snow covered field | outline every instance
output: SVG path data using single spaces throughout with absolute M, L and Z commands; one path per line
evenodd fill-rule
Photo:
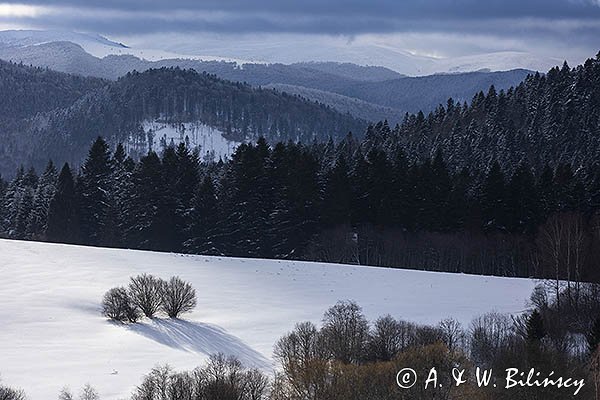
M 190 369 L 202 363 L 210 353 L 220 352 L 237 355 L 243 362 L 270 370 L 273 343 L 300 321 L 311 320 L 318 323 L 324 311 L 338 300 L 351 298 L 359 303 L 370 320 L 388 312 L 395 317 L 421 323 L 436 323 L 445 317 L 454 317 L 467 326 L 474 316 L 488 311 L 521 312 L 536 282 L 528 280 L 286 261 L 221 258 L 0 240 L 0 373 L 4 384 L 24 388 L 31 400 L 55 399 L 61 387 L 68 386 L 77 393 L 86 382 L 95 387 L 103 399 L 125 398 L 154 365 L 168 363 L 176 369 Z M 129 277 L 144 272 L 167 278 L 175 274 L 192 283 L 198 294 L 198 306 L 194 312 L 177 321 L 162 319 L 128 326 L 113 324 L 100 316 L 100 302 L 105 291 L 112 287 L 127 284 Z

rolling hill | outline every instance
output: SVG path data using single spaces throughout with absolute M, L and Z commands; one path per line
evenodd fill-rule
M 535 284 L 532 280 L 300 262 L 196 256 L 0 240 L 0 281 L 4 282 L 0 296 L 0 355 L 0 371 L 4 384 L 24 388 L 31 400 L 54 398 L 65 384 L 76 391 L 87 382 L 97 388 L 102 399 L 110 400 L 126 397 L 154 365 L 168 363 L 176 369 L 192 368 L 202 363 L 209 354 L 219 352 L 236 355 L 246 364 L 272 372 L 272 348 L 277 339 L 293 328 L 296 322 L 309 320 L 318 324 L 324 310 L 339 300 L 352 299 L 362 306 L 368 318 L 373 318 L 388 313 L 395 317 L 419 323 L 438 323 L 442 318 L 453 317 L 467 327 L 473 317 L 492 310 L 509 313 L 521 312 Z M 112 287 L 127 284 L 129 277 L 147 272 L 165 278 L 176 275 L 191 282 L 197 291 L 198 305 L 195 311 L 180 320 L 154 319 L 131 325 L 120 325 L 109 322 L 100 315 L 100 302 L 103 294 Z

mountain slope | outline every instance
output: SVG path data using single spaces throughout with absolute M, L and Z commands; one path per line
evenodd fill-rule
M 30 152 L 36 141 L 29 131 L 27 120 L 33 118 L 40 113 L 46 113 L 56 109 L 67 107 L 87 94 L 104 87 L 108 82 L 99 79 L 68 75 L 40 68 L 33 68 L 0 61 L 0 173 L 8 174 L 27 159 L 22 156 Z
M 500 72 L 473 72 L 457 74 L 434 75 L 419 77 L 410 77 L 379 82 L 363 82 L 333 91 L 340 94 L 361 99 L 368 102 L 407 112 L 415 113 L 419 111 L 428 112 L 434 109 L 440 104 L 445 104 L 448 98 L 452 98 L 457 102 L 471 101 L 474 94 L 482 90 L 486 91 L 493 84 L 497 90 L 506 89 L 517 85 L 532 72 L 527 70 L 512 70 Z
M 79 76 L 68 75 L 40 68 L 30 68 L 0 60 L 0 120 L 11 120 L 33 116 L 37 113 L 65 107 L 70 105 L 85 94 L 104 86 L 107 82 L 99 79 L 83 78 Z
M 572 69 L 566 64 L 561 68 L 555 67 L 545 75 L 536 74 L 528 77 L 523 83 L 506 91 L 491 90 L 477 94 L 469 107 L 454 103 L 439 109 L 427 116 L 421 113 L 411 116 L 398 128 L 391 132 L 380 125 L 373 130 L 371 142 L 387 146 L 396 146 L 409 153 L 410 157 L 424 159 L 430 157 L 438 149 L 442 150 L 452 167 L 459 169 L 463 167 L 485 171 L 494 160 L 510 170 L 524 162 L 532 166 L 540 173 L 546 165 L 570 164 L 575 172 L 585 172 L 579 168 L 596 168 L 600 153 L 600 53 L 595 58 L 587 60 L 584 64 Z
M 308 320 L 318 324 L 324 311 L 339 300 L 353 299 L 363 307 L 369 320 L 388 313 L 395 317 L 419 323 L 436 323 L 445 318 L 454 317 L 466 327 L 474 316 L 493 310 L 510 313 L 521 312 L 535 284 L 533 280 L 502 278 L 312 263 L 208 257 L 0 240 L 0 280 L 4 284 L 1 292 L 0 369 L 4 384 L 24 388 L 31 400 L 54 398 L 65 384 L 77 392 L 86 382 L 97 388 L 102 399 L 111 400 L 126 397 L 153 366 L 168 363 L 176 369 L 191 369 L 200 364 L 213 352 L 237 355 L 244 363 L 271 370 L 272 345 L 298 322 Z M 175 274 L 192 283 L 198 294 L 198 307 L 181 320 L 147 319 L 136 325 L 121 325 L 110 323 L 100 316 L 100 302 L 104 293 L 112 287 L 127 284 L 129 277 L 147 272 L 166 279 Z
M 401 122 L 405 113 L 397 109 L 383 106 L 365 101 L 358 98 L 346 96 L 337 93 L 299 86 L 284 84 L 268 84 L 263 87 L 270 88 L 283 92 L 300 96 L 321 103 L 326 104 L 343 113 L 348 113 L 359 118 L 371 121 L 374 120 L 388 120 L 390 124 L 395 124 Z
M 351 108 L 354 116 L 371 120 L 387 119 L 396 123 L 405 112 L 430 111 L 451 97 L 461 101 L 470 100 L 476 91 L 487 90 L 492 83 L 499 89 L 517 85 L 526 77 L 529 71 L 521 70 L 436 75 L 421 77 L 405 77 L 391 70 L 381 67 L 367 67 L 346 63 L 320 62 L 306 62 L 289 65 L 244 63 L 175 58 L 150 61 L 131 55 L 109 55 L 103 58 L 98 58 L 88 53 L 79 45 L 69 42 L 50 42 L 33 45 L 19 46 L 0 46 L 0 58 L 50 68 L 64 72 L 115 79 L 131 71 L 144 71 L 151 68 L 178 67 L 214 74 L 223 79 L 248 83 L 255 86 L 287 85 L 317 90 L 316 92 L 304 89 L 302 95 L 311 100 L 323 102 L 344 113 L 349 109 L 336 95 L 341 95 L 390 108 L 386 115 L 376 111 L 371 118 L 364 117 L 373 111 L 373 105 L 355 101 Z
M 32 164 L 40 169 L 50 157 L 57 163 L 69 161 L 77 165 L 86 153 L 90 142 L 97 136 L 104 136 L 113 143 L 120 142 L 127 144 L 132 155 L 145 154 L 150 147 L 160 151 L 156 129 L 168 128 L 172 133 L 163 140 L 167 141 L 175 135 L 179 135 L 181 141 L 187 136 L 205 135 L 206 130 L 217 130 L 216 134 L 232 142 L 242 142 L 264 136 L 271 141 L 302 141 L 308 143 L 316 139 L 326 141 L 329 137 L 340 138 L 351 132 L 361 135 L 366 127 L 366 122 L 335 111 L 329 107 L 271 90 L 253 88 L 245 84 L 224 81 L 206 73 L 202 74 L 189 70 L 163 68 L 139 73 L 132 73 L 114 82 L 87 94 L 68 107 L 37 115 L 23 122 L 18 130 L 5 130 L 3 136 L 22 145 L 18 153 L 6 151 L 13 159 L 3 161 L 0 171 L 11 173 L 10 168 L 21 163 Z

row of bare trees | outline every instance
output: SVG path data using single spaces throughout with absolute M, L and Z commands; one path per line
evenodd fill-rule
M 528 277 L 552 279 L 556 282 L 555 292 L 560 289 L 560 281 L 565 281 L 574 298 L 581 282 L 600 282 L 600 270 L 595 267 L 600 261 L 600 216 L 590 216 L 581 212 L 568 211 L 554 214 L 541 224 L 535 234 L 522 234 L 468 230 L 457 232 L 408 232 L 398 229 L 386 229 L 369 225 L 358 227 L 340 225 L 317 235 L 306 250 L 306 257 L 318 261 L 359 264 L 450 272 L 458 272 L 491 275 Z
M 353 400 L 374 399 L 378 400 L 407 399 L 524 399 L 564 399 L 574 394 L 563 389 L 552 387 L 518 388 L 506 391 L 504 376 L 498 375 L 494 386 L 480 388 L 476 384 L 476 367 L 504 372 L 508 367 L 528 372 L 530 367 L 547 374 L 553 371 L 559 376 L 582 378 L 593 377 L 590 369 L 597 354 L 597 344 L 590 339 L 590 350 L 586 345 L 578 353 L 578 341 L 568 325 L 554 319 L 548 311 L 557 306 L 555 301 L 541 312 L 536 310 L 517 317 L 494 313 L 485 314 L 473 320 L 469 327 L 464 328 L 455 320 L 447 319 L 434 326 L 422 326 L 385 316 L 369 324 L 359 307 L 353 302 L 341 302 L 325 312 L 321 329 L 309 322 L 300 323 L 276 344 L 274 354 L 281 367 L 272 384 L 271 400 Z M 408 389 L 400 389 L 396 382 L 397 372 L 409 366 L 416 372 L 420 383 Z M 437 369 L 437 387 L 424 388 L 423 384 L 433 366 Z M 464 369 L 465 384 L 456 387 L 451 374 L 453 368 Z M 591 398 L 594 389 L 585 386 L 578 395 L 582 398 Z

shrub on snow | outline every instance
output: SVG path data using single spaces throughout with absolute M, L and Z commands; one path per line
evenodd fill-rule
M 23 391 L 21 390 L 14 389 L 0 384 L 0 400 L 26 400 L 26 397 Z
M 148 274 L 143 274 L 132 278 L 129 287 L 129 295 L 132 303 L 141 310 L 146 317 L 151 318 L 161 309 L 163 287 L 167 283 L 161 279 Z
M 140 313 L 136 306 L 132 302 L 130 297 L 126 289 L 122 287 L 117 287 L 109 290 L 104 296 L 102 304 L 102 314 L 108 318 L 119 321 L 135 322 L 140 318 Z
M 178 277 L 173 277 L 163 286 L 162 301 L 162 308 L 167 315 L 171 318 L 176 318 L 181 314 L 193 310 L 197 303 L 195 291 L 193 287 L 189 283 L 184 281 Z

